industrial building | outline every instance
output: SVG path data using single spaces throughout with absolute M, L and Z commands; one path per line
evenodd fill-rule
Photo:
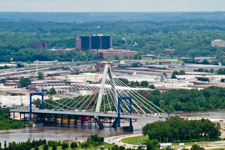
M 35 42 L 37 43 L 33 43 L 32 46 L 33 49 L 46 48 L 50 48 L 51 46 L 51 44 L 50 43 L 40 42 Z
M 225 41 L 224 41 L 221 39 L 216 39 L 213 41 L 211 41 L 211 46 L 213 47 L 217 46 L 218 47 L 225 47 Z
M 78 35 L 76 37 L 76 50 L 81 51 L 89 51 L 93 49 L 95 49 L 96 50 L 105 48 L 106 49 L 112 48 L 112 36 L 105 36 L 101 34 L 97 34 L 99 35 L 88 36 L 84 36 Z
M 115 57 L 113 56 L 117 55 L 121 58 L 126 57 L 124 56 L 131 57 L 135 57 L 133 56 L 137 54 L 137 52 L 135 51 L 131 51 L 130 49 L 126 50 L 122 50 L 120 49 L 116 50 L 111 48 L 107 50 L 100 49 L 98 50 L 91 50 L 89 51 L 95 53 L 99 53 L 103 52 L 103 56 L 107 58 L 111 57 Z

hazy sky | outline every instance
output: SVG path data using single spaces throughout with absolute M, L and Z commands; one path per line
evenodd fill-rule
M 13 11 L 26 12 L 146 12 L 179 11 L 225 11 L 225 0 L 0 0 L 0 11 L 8 11 L 15 12 Z

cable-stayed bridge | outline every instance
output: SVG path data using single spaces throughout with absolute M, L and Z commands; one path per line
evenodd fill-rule
M 92 118 L 97 123 L 100 128 L 104 128 L 102 122 L 105 118 L 109 118 L 113 124 L 112 126 L 117 127 L 118 117 L 124 119 L 130 119 L 130 126 L 132 126 L 132 119 L 160 120 L 167 118 L 168 114 L 163 110 L 147 99 L 150 89 L 144 88 L 138 88 L 130 87 L 120 80 L 120 79 L 113 77 L 112 71 L 109 63 L 105 65 L 102 78 L 98 80 L 98 70 L 95 78 L 95 82 L 86 86 L 75 87 L 80 91 L 79 95 L 73 98 L 68 99 L 56 100 L 46 100 L 42 99 L 41 103 L 41 109 L 33 108 L 31 104 L 29 109 L 11 109 L 11 112 L 18 112 L 21 114 L 30 113 L 30 121 L 43 121 L 54 122 L 54 124 L 60 122 L 63 124 L 63 120 L 66 114 L 67 123 L 71 123 L 71 118 L 74 119 L 74 124 L 77 124 L 77 121 L 87 121 Z M 148 91 L 144 97 L 140 91 Z M 118 104 L 118 98 L 124 98 L 119 102 Z M 30 103 L 32 104 L 32 94 Z M 39 94 L 42 95 L 43 99 L 43 94 Z

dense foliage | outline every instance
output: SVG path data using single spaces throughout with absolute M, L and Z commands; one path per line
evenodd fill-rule
M 165 121 L 158 121 L 150 124 L 146 124 L 142 129 L 144 135 L 148 135 L 149 139 L 161 139 L 162 142 L 167 142 L 167 138 L 169 139 L 168 141 L 174 142 L 183 141 L 181 142 L 194 141 L 192 142 L 201 141 L 207 141 L 209 137 L 212 141 L 218 139 L 221 134 L 220 129 L 220 124 L 218 123 L 214 123 L 207 119 L 196 120 L 186 121 L 188 120 L 183 120 L 180 118 L 176 117 Z
M 91 35 L 101 33 L 105 35 L 113 35 L 113 48 L 131 49 L 140 52 L 135 57 L 135 59 L 140 59 L 142 54 L 152 53 L 150 54 L 165 56 L 166 54 L 164 49 L 176 49 L 170 56 L 179 56 L 177 57 L 186 56 L 192 57 L 201 56 L 216 56 L 224 65 L 225 61 L 222 54 L 225 48 L 211 47 L 211 41 L 215 39 L 225 39 L 225 21 L 220 21 L 216 20 L 212 21 L 208 20 L 184 20 L 180 21 L 163 21 L 159 22 L 145 21 L 139 22 L 135 21 L 131 22 L 105 22 L 101 21 L 78 23 L 75 22 L 71 23 L 47 22 L 28 22 L 0 21 L 0 54 L 1 56 L 0 61 L 3 62 L 10 61 L 11 57 L 15 61 L 55 60 L 66 61 L 70 61 L 73 59 L 76 61 L 97 60 L 100 55 L 87 52 L 67 51 L 66 53 L 60 54 L 53 52 L 47 52 L 46 49 L 32 49 L 30 44 L 37 42 L 50 42 L 53 48 L 72 48 L 76 46 L 75 41 L 76 35 Z M 99 26 L 102 28 L 95 28 L 95 26 Z
M 11 129 L 23 128 L 26 127 L 25 124 L 24 124 L 19 120 L 12 120 L 8 119 L 10 118 L 10 108 L 0 108 L 0 130 Z
M 30 83 L 31 85 L 31 80 L 28 78 L 22 78 L 18 81 L 20 82 L 20 87 L 27 87 Z
M 225 88 L 217 87 L 209 87 L 199 91 L 199 90 L 196 89 L 188 90 L 183 89 L 175 90 L 170 90 L 166 92 L 161 94 L 158 90 L 153 91 L 149 94 L 147 98 L 155 104 L 167 112 L 180 111 L 203 111 L 219 109 L 225 109 Z M 140 91 L 140 92 L 143 96 L 146 95 L 147 91 L 146 92 Z

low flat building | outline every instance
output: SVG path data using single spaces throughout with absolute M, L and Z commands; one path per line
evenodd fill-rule
M 213 47 L 217 46 L 218 47 L 225 47 L 225 41 L 221 39 L 216 39 L 213 41 L 211 41 L 211 46 Z
M 99 53 L 103 52 L 103 56 L 107 58 L 114 57 L 116 55 L 117 55 L 121 58 L 126 57 L 124 56 L 131 57 L 129 56 L 134 57 L 135 54 L 136 56 L 137 52 L 135 51 L 131 51 L 130 49 L 126 50 L 119 49 L 117 50 L 111 48 L 107 50 L 101 49 L 93 49 L 89 51 L 95 53 Z

